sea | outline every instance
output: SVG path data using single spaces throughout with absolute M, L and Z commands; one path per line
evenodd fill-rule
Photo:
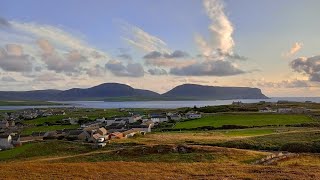
M 125 101 L 117 102 L 95 101 L 50 101 L 57 103 L 65 105 L 53 105 L 47 106 L 49 105 L 33 106 L 0 106 L 0 110 L 16 110 L 36 108 L 43 108 L 68 107 L 91 108 L 105 109 L 122 108 L 146 108 L 167 109 L 171 109 L 185 107 L 192 107 L 196 106 L 198 107 L 209 106 L 228 105 L 235 101 L 240 101 L 244 103 L 254 103 L 262 101 L 268 102 L 287 101 L 301 102 L 310 101 L 320 103 L 320 97 L 273 97 L 269 99 L 240 99 L 224 100 L 190 101 Z

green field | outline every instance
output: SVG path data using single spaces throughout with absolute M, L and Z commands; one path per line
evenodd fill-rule
M 15 160 L 30 158 L 34 157 L 47 156 L 53 156 L 70 155 L 87 152 L 92 151 L 92 147 L 81 144 L 60 141 L 52 140 L 52 141 L 44 142 L 36 142 L 23 144 L 23 146 L 17 147 L 13 149 L 4 151 L 0 151 L 0 161 Z
M 294 132 L 271 134 L 262 136 L 250 137 L 244 139 L 234 140 L 217 143 L 213 143 L 213 145 L 236 148 L 245 149 L 268 150 L 273 150 L 277 151 L 279 150 L 288 151 L 293 150 L 297 152 L 315 152 L 320 153 L 320 133 L 319 129 L 317 130 L 310 130 L 303 132 Z
M 126 112 L 121 112 L 116 109 L 110 109 L 106 110 L 100 109 L 80 109 L 77 111 L 65 111 L 66 115 L 57 115 L 45 117 L 42 117 L 31 120 L 29 120 L 23 121 L 27 124 L 31 124 L 35 125 L 42 124 L 46 122 L 54 123 L 57 121 L 67 118 L 71 117 L 72 118 L 80 118 L 84 116 L 85 116 L 91 119 L 91 120 L 95 120 L 97 118 L 101 118 L 106 117 L 104 118 L 115 116 L 126 116 L 129 114 Z
M 24 135 L 29 135 L 33 133 L 31 132 L 44 132 L 56 130 L 69 129 L 74 129 L 79 128 L 79 125 L 54 125 L 52 126 L 39 126 L 27 128 L 23 130 L 21 134 Z
M 191 128 L 195 128 L 199 127 L 206 126 L 220 127 L 224 125 L 228 125 L 251 126 L 256 126 L 279 125 L 288 125 L 306 123 L 310 122 L 314 122 L 314 120 L 304 115 L 279 114 L 219 114 L 215 115 L 204 117 L 200 119 L 186 121 L 177 123 L 175 127 L 173 128 L 180 129 L 184 128 L 186 129 Z

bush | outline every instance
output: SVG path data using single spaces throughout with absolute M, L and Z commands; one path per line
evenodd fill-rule
M 296 153 L 308 152 L 312 152 L 312 148 L 313 149 L 311 144 L 307 143 L 295 142 L 291 143 L 287 143 L 281 146 L 280 150 L 285 151 Z

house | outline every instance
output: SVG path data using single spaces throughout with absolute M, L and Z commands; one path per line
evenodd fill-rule
M 12 142 L 12 136 L 10 135 L 0 135 L 0 149 L 9 149 L 13 147 Z
M 129 128 L 132 129 L 145 132 L 148 133 L 146 132 L 151 132 L 151 128 L 152 128 L 154 124 L 150 124 L 148 125 L 130 125 Z
M 242 106 L 244 104 L 240 101 L 234 101 L 233 100 L 232 105 L 238 106 Z
M 186 117 L 189 119 L 198 119 L 202 117 L 203 116 L 199 113 L 195 112 L 196 113 L 192 112 L 188 112 L 187 114 L 186 112 Z
M 277 113 L 292 113 L 292 108 L 278 108 L 277 111 Z
M 57 110 L 59 111 L 53 111 L 52 114 L 55 115 L 66 115 L 65 111 L 61 110 L 62 111 Z
M 91 133 L 87 131 L 79 130 L 73 130 L 69 131 L 69 132 L 67 136 L 67 139 L 72 140 L 77 140 L 88 141 L 91 136 Z
M 165 115 L 151 115 L 151 119 L 150 117 L 151 121 L 153 121 L 154 123 L 158 123 L 167 122 L 168 121 L 168 117 Z
M 265 107 L 261 109 L 258 111 L 263 113 L 276 112 L 274 111 L 269 107 Z
M 94 134 L 92 134 L 90 138 L 89 137 L 88 142 L 98 142 L 98 140 L 102 140 L 100 139 L 104 137 L 98 133 Z
M 78 120 L 74 118 L 69 118 L 71 117 L 64 119 L 60 120 L 65 123 L 71 123 L 69 124 L 74 125 L 78 124 Z
M 49 131 L 45 133 L 43 137 L 43 139 L 53 139 L 57 136 L 57 132 L 55 131 Z
M 100 128 L 95 132 L 103 136 L 107 134 L 107 130 L 106 129 L 102 127 L 103 128 Z
M 120 132 L 114 132 L 108 135 L 108 139 L 119 139 L 123 138 L 123 134 Z
M 47 132 L 32 132 L 31 136 L 36 137 L 45 136 L 43 135 Z
M 123 136 L 123 137 L 128 138 L 133 137 L 135 134 L 140 133 L 138 130 L 134 129 L 132 129 L 122 132 Z
M 294 107 L 296 108 L 292 108 L 292 112 L 295 113 L 299 114 L 306 113 L 308 110 L 304 107 Z
M 15 121 L 14 120 L 10 120 L 8 121 L 9 127 L 14 127 L 15 125 Z
M 12 136 L 12 145 L 16 147 L 19 146 L 23 145 L 22 144 L 20 140 L 20 135 L 14 135 L 16 136 Z
M 5 129 L 9 127 L 9 122 L 5 120 L 6 121 L 0 121 L 0 129 Z
M 182 119 L 181 115 L 179 114 L 172 114 L 169 116 L 171 120 L 178 121 Z
M 99 128 L 100 126 L 101 124 L 102 126 L 102 123 L 98 121 L 92 121 L 94 122 L 89 122 L 81 125 L 81 128 L 89 128 L 87 127 L 94 128 Z

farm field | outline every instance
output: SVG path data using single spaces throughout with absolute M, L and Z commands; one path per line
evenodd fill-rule
M 314 122 L 316 121 L 307 116 L 303 115 L 281 114 L 254 114 L 248 113 L 250 114 L 220 114 L 209 116 L 204 117 L 200 119 L 191 120 L 187 121 L 180 122 L 176 124 L 175 129 L 187 129 L 200 127 L 207 126 L 220 127 L 224 125 L 228 125 L 249 126 L 256 126 L 279 125 L 289 125 Z

